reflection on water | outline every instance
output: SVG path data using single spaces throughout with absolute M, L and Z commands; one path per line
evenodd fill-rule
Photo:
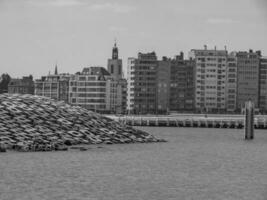
M 23 153 L 11 152 L 0 154 L 0 199 L 21 200 L 37 199 L 102 200 L 145 200 L 208 199 L 267 199 L 267 130 L 256 131 L 254 141 L 243 141 L 243 130 L 228 129 L 164 128 L 145 127 L 144 129 L 157 136 L 169 140 L 168 143 L 134 144 L 105 146 L 104 148 L 93 148 L 89 151 L 49 152 Z

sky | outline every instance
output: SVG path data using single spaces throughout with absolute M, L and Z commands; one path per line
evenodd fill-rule
M 119 49 L 119 57 L 123 59 L 123 68 L 127 68 L 127 57 L 137 57 L 138 52 L 150 52 L 155 51 L 160 60 L 162 56 L 173 57 L 183 50 L 186 56 L 191 49 L 202 49 L 205 44 L 210 48 L 224 49 L 226 45 L 228 51 L 244 51 L 249 49 L 262 50 L 263 55 L 267 56 L 267 0 L 261 0 L 130 0 L 0 0 L 0 74 L 6 73 L 15 78 L 32 74 L 35 79 L 53 72 L 57 63 L 59 73 L 73 73 L 81 71 L 83 67 L 98 66 L 107 67 L 107 59 L 110 58 L 115 38 Z

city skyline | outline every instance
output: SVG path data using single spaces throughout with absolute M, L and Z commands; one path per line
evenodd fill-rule
M 223 49 L 226 45 L 228 51 L 246 51 L 250 49 L 262 51 L 263 56 L 267 54 L 267 28 L 266 24 L 267 12 L 267 4 L 262 0 L 213 1 L 209 0 L 201 1 L 174 1 L 170 0 L 162 2 L 149 0 L 140 2 L 132 1 L 94 1 L 72 0 L 51 0 L 47 1 L 35 0 L 12 1 L 0 0 L 0 22 L 2 29 L 0 33 L 0 56 L 0 73 L 9 73 L 13 78 L 31 74 L 35 77 L 39 77 L 53 71 L 56 62 L 60 73 L 64 72 L 75 73 L 84 67 L 95 66 L 107 67 L 107 59 L 111 57 L 111 51 L 116 37 L 119 49 L 119 56 L 123 61 L 124 72 L 127 67 L 127 58 L 136 55 L 139 51 L 144 52 L 156 51 L 159 60 L 162 56 L 173 57 L 183 50 L 186 56 L 191 49 L 202 49 L 204 44 L 213 49 L 215 45 L 219 49 Z

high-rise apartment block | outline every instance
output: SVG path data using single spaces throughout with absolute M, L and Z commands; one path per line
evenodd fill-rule
M 260 86 L 259 97 L 259 107 L 262 113 L 267 114 L 267 58 L 265 57 L 260 59 L 260 73 L 259 82 Z
M 198 112 L 224 112 L 226 108 L 226 80 L 227 58 L 227 50 L 218 50 L 214 49 L 208 50 L 206 46 L 202 50 L 195 49 L 191 50 L 190 55 L 189 53 L 190 58 L 195 60 L 196 64 L 195 91 L 195 107 Z
M 250 52 L 237 52 L 236 56 L 237 60 L 237 107 L 240 111 L 244 106 L 245 102 L 249 101 L 249 100 L 253 102 L 256 108 L 258 108 L 259 102 L 259 70 L 260 58 L 261 56 L 259 51 L 255 52 L 251 50 L 248 51 Z
M 128 61 L 128 91 L 127 108 L 128 112 L 135 114 L 145 114 L 150 113 L 157 114 L 157 75 L 158 63 L 156 53 L 152 52 L 153 53 L 138 53 L 138 58 L 129 58 Z
M 195 108 L 195 61 L 191 59 L 192 60 L 185 60 L 182 51 L 180 55 L 175 57 L 175 59 L 171 60 L 170 82 L 170 109 L 171 111 L 182 112 L 193 112 Z
M 226 93 L 225 99 L 226 97 L 226 111 L 230 113 L 232 113 L 236 112 L 237 106 L 237 62 L 236 53 L 232 52 L 234 53 L 230 53 L 227 58 L 226 79 Z
M 184 60 L 183 53 L 174 59 L 163 57 L 162 60 L 157 60 L 156 54 L 154 52 L 145 54 L 139 53 L 137 58 L 128 58 L 128 96 L 127 109 L 130 113 L 137 114 L 165 114 L 174 111 L 178 111 L 193 112 L 195 107 L 194 102 L 194 87 L 195 62 L 192 60 Z
M 163 57 L 162 60 L 158 61 L 157 74 L 157 83 L 156 87 L 157 93 L 156 95 L 157 99 L 156 101 L 157 105 L 157 109 L 156 113 L 160 114 L 164 114 L 169 113 L 170 109 L 170 85 L 171 81 L 170 77 L 171 71 L 171 64 L 170 59 L 166 58 L 168 57 Z

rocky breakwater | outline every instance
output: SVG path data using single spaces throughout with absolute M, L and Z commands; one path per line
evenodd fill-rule
M 8 94 L 0 94 L 0 148 L 4 150 L 7 149 L 12 149 L 22 151 L 39 151 L 62 150 L 67 150 L 66 146 L 85 144 L 102 144 L 133 143 L 160 142 L 165 140 L 158 139 L 146 132 L 132 128 L 132 127 L 112 120 L 96 113 L 80 107 L 75 107 L 60 101 L 55 101 L 51 99 L 44 97 L 30 95 Z

